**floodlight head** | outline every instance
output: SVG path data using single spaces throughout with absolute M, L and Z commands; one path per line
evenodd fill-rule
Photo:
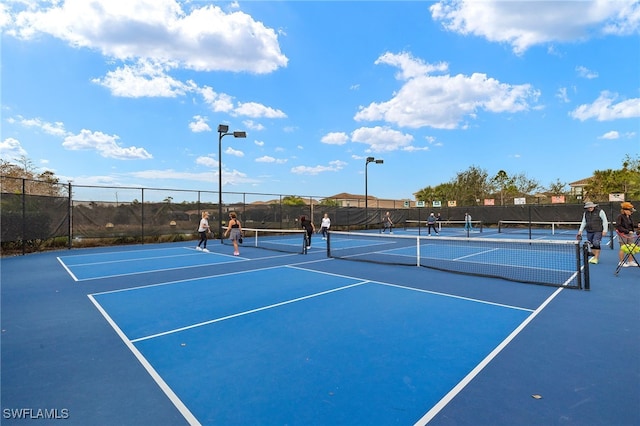
M 233 134 L 234 137 L 237 138 L 246 138 L 246 132 L 244 131 L 234 131 Z
M 378 159 L 374 161 L 376 162 L 374 163 L 379 164 L 383 164 L 384 160 L 380 159 Z
M 375 158 L 373 157 L 367 157 L 366 160 L 367 163 L 375 161 Z
M 227 125 L 220 124 L 218 127 L 218 132 L 221 133 L 227 133 L 229 129 L 229 126 Z

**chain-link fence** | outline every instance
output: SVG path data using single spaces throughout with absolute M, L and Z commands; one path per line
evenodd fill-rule
M 363 198 L 297 196 L 305 205 L 288 205 L 286 196 L 274 194 L 240 193 L 222 192 L 223 204 L 219 204 L 219 193 L 211 191 L 93 186 L 51 183 L 18 178 L 0 177 L 0 222 L 2 255 L 16 254 L 55 249 L 117 244 L 139 244 L 157 242 L 196 240 L 198 223 L 204 210 L 210 213 L 209 221 L 215 238 L 219 238 L 219 227 L 226 224 L 229 211 L 236 212 L 243 225 L 250 228 L 299 229 L 299 216 L 306 215 L 318 226 L 324 213 L 329 214 L 332 228 L 338 230 L 353 230 L 380 227 L 384 215 L 388 210 L 396 227 L 408 220 L 424 221 L 431 212 L 439 213 L 443 221 L 462 221 L 467 212 L 486 227 L 496 226 L 502 220 L 537 221 L 581 221 L 583 204 L 535 204 L 502 206 L 440 207 L 442 208 L 415 207 L 415 203 L 404 200 L 369 199 L 366 204 Z M 612 222 L 619 212 L 619 202 L 599 203 Z

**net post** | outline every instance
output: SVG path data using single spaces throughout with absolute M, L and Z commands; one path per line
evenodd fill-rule
M 331 256 L 331 236 L 331 232 L 329 229 L 327 232 L 327 241 L 326 245 L 327 249 L 327 257 L 330 258 Z
M 584 242 L 582 250 L 582 257 L 584 265 L 584 290 L 590 290 L 590 281 L 589 264 L 588 260 L 589 248 L 588 242 Z M 579 283 L 579 288 L 583 288 L 580 285 L 580 280 Z M 580 263 L 579 259 L 577 263 Z
M 416 237 L 416 266 L 421 266 L 420 259 L 421 259 L 420 250 L 420 236 Z

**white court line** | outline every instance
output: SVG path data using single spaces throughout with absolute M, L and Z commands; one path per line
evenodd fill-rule
M 313 270 L 290 265 L 288 267 L 305 271 L 315 272 L 327 275 L 356 280 L 368 281 L 370 283 L 378 284 L 413 291 L 457 299 L 507 308 L 526 311 L 533 312 L 533 309 L 520 307 L 511 305 L 502 304 L 485 300 L 472 298 L 434 291 L 422 289 L 374 280 L 366 280 L 368 279 L 353 276 L 345 275 Z
M 344 290 L 352 287 L 359 286 L 367 282 L 366 280 L 362 282 L 356 283 L 341 287 L 293 299 L 266 306 L 245 311 L 219 318 L 194 324 L 143 337 L 131 340 L 133 343 L 180 332 L 191 329 L 196 328 L 215 323 L 238 317 L 243 316 L 262 311 L 297 302 L 308 299 L 317 297 L 335 292 Z
M 506 338 L 490 353 L 469 373 L 419 420 L 413 426 L 424 426 L 430 421 L 458 394 L 502 351 L 545 307 L 565 288 L 559 288 L 548 298 L 530 315 Z
M 169 386 L 134 345 L 125 335 L 122 331 L 97 301 L 90 295 L 88 295 L 89 298 L 99 311 L 113 328 L 121 339 L 147 371 L 153 379 L 187 421 L 190 425 L 197 426 L 202 425 L 197 419 Z
M 143 271 L 123 273 L 122 274 L 104 275 L 92 278 L 75 279 L 75 281 L 92 281 L 117 277 L 138 275 L 177 270 L 199 268 L 209 266 L 228 264 L 229 262 L 215 262 L 211 263 L 204 263 L 196 265 L 184 266 L 179 266 L 171 268 L 152 269 Z M 299 256 L 299 253 L 265 257 L 254 259 L 238 256 L 233 256 L 228 254 L 212 252 L 207 253 L 201 253 L 204 255 L 210 255 L 221 256 L 226 258 L 233 259 L 233 263 L 245 261 L 253 261 L 267 259 L 271 259 L 295 256 Z M 74 277 L 74 276 L 67 267 L 63 263 L 63 267 Z M 148 260 L 152 258 L 144 258 Z M 80 266 L 87 266 L 85 264 Z
M 192 254 L 168 255 L 148 257 L 143 257 L 123 259 L 117 259 L 95 262 L 84 263 L 80 263 L 72 265 L 72 267 L 79 267 L 99 265 L 115 263 L 138 262 L 148 260 L 152 261 L 154 260 L 166 258 L 173 258 L 190 256 L 194 256 L 197 254 Z M 207 253 L 205 251 L 204 255 L 211 254 L 211 252 Z M 217 254 L 216 252 L 212 254 Z
M 72 278 L 76 282 L 80 280 L 71 272 L 71 271 L 62 260 L 60 257 L 57 257 L 58 262 L 59 262 L 62 266 Z
M 276 265 L 274 266 L 253 269 L 249 269 L 238 271 L 233 271 L 221 274 L 215 274 L 185 279 L 157 283 L 119 289 L 101 292 L 93 293 L 93 295 L 99 295 L 123 292 L 155 287 L 183 283 L 191 281 L 197 281 L 220 277 L 233 276 L 240 274 L 273 269 L 285 267 L 289 265 Z M 309 263 L 308 261 L 303 263 Z
M 95 252 L 80 254 L 70 254 L 62 257 L 69 258 L 77 258 L 93 256 L 104 256 L 120 254 L 135 253 L 140 253 L 157 251 L 179 250 L 190 247 L 179 246 L 177 247 L 168 247 L 156 248 L 152 249 L 128 250 L 106 251 L 102 252 Z M 82 250 L 81 248 L 77 250 Z

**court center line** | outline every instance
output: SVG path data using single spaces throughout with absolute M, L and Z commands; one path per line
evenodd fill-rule
M 327 272 L 298 267 L 293 265 L 285 265 L 287 267 L 309 272 L 314 272 L 322 274 L 355 280 L 361 280 L 369 283 L 376 284 L 424 293 L 446 297 L 473 302 L 490 305 L 502 307 L 510 309 L 521 310 L 529 312 L 533 312 L 534 310 L 530 308 L 526 308 L 513 305 L 508 305 L 485 300 L 472 298 L 446 293 L 439 292 L 417 288 L 390 283 L 372 280 L 367 280 L 363 278 Z
M 212 320 L 206 321 L 175 329 L 135 339 L 131 340 L 132 343 L 136 343 L 141 341 L 176 333 L 195 328 L 211 324 L 246 315 L 266 310 L 285 305 L 320 296 L 347 289 L 352 287 L 359 286 L 368 282 L 367 280 L 362 282 L 356 283 L 318 293 L 313 294 L 266 306 L 230 315 Z

